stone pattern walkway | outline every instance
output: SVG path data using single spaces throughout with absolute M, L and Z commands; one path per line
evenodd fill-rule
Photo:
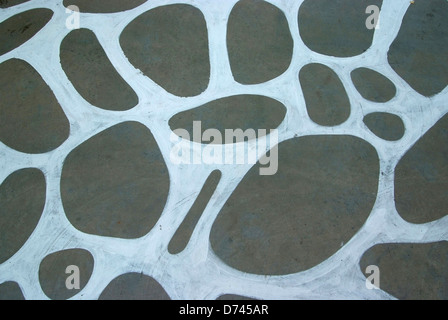
M 0 250 L 0 299 L 359 299 L 448 299 L 448 218 L 448 115 L 448 2 L 444 0 L 268 0 L 147 0 L 118 1 L 90 0 L 0 0 Z M 172 163 L 173 148 L 192 157 L 206 153 L 226 155 L 238 145 L 252 151 L 264 138 L 268 141 L 254 165 L 218 162 Z M 210 129 L 266 130 L 263 134 L 237 144 L 214 140 L 209 146 L 201 138 Z M 377 266 L 380 273 L 380 290 L 370 290 L 366 284 L 368 266 Z M 269 151 L 279 156 L 275 175 L 260 175 Z M 380 8 L 380 20 L 377 29 L 367 29 L 368 5 Z M 67 289 L 73 270 L 68 266 L 76 266 L 80 273 L 79 289 Z M 172 131 L 183 128 L 190 138 L 181 142 Z M 200 136 L 194 134 L 194 121 L 201 121 Z M 277 129 L 279 144 L 272 143 L 273 129 Z

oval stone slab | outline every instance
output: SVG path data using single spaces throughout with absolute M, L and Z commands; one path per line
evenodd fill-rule
M 105 289 L 98 300 L 170 300 L 169 296 L 160 284 L 154 279 L 145 275 L 137 273 L 128 273 L 115 278 Z
M 433 0 L 431 1 L 417 1 L 412 5 L 410 5 L 404 19 L 399 33 L 395 40 L 392 44 L 388 53 L 388 59 L 391 66 L 412 88 L 421 94 L 428 97 L 436 94 L 442 91 L 448 84 L 448 62 L 446 58 L 448 55 L 448 20 L 445 18 L 448 11 L 448 2 L 444 0 Z
M 378 186 L 379 164 L 378 156 L 374 148 L 362 140 L 349 136 L 311 136 L 285 141 L 278 146 L 278 172 L 274 175 L 262 177 L 259 173 L 260 164 L 255 165 L 246 175 L 234 191 L 221 210 L 211 229 L 210 240 L 212 248 L 219 258 L 232 267 L 244 272 L 266 275 L 283 275 L 306 270 L 322 262 L 338 251 L 362 226 L 372 210 Z
M 94 33 L 86 28 L 73 31 L 65 37 L 61 44 L 60 53 L 62 67 L 70 80 L 77 90 L 88 102 L 97 107 L 108 110 L 117 111 L 122 111 L 130 109 L 134 107 L 138 104 L 138 98 L 136 94 L 133 90 L 117 72 L 109 60 L 104 50 L 98 41 Z
M 293 50 L 293 42 L 285 15 L 281 10 L 268 2 L 255 0 L 240 0 L 234 7 L 229 17 L 227 35 L 227 44 L 229 57 L 233 75 L 235 80 L 243 84 L 255 84 L 262 83 L 275 78 L 285 72 L 288 68 L 291 62 Z
M 20 46 L 33 37 L 38 32 L 49 22 L 53 15 L 52 10 L 41 8 L 34 9 L 20 13 L 0 23 L 0 56 Z
M 163 211 L 169 190 L 169 178 L 168 171 L 155 139 L 148 128 L 138 122 L 125 122 L 108 129 L 91 138 L 73 150 L 65 160 L 62 173 L 61 188 L 62 200 L 67 217 L 74 227 L 83 232 L 97 235 L 129 239 L 142 237 L 150 231 L 157 221 Z
M 349 118 L 351 110 L 350 102 L 345 89 L 341 81 L 335 72 L 327 66 L 320 64 L 315 63 L 304 66 L 301 70 L 299 76 L 307 108 L 308 113 L 311 119 L 318 124 L 324 126 L 335 126 L 343 123 Z
M 400 215 L 406 220 L 413 223 L 426 223 L 444 217 L 447 213 L 446 209 L 448 206 L 448 168 L 447 164 L 448 146 L 448 116 L 446 115 L 415 144 L 405 155 L 400 161 L 395 170 L 395 195 L 396 207 Z
M 89 251 L 82 249 L 72 249 L 56 252 L 45 257 L 42 261 L 39 268 L 39 280 L 43 291 L 50 299 L 57 300 L 65 300 L 70 298 L 82 291 L 89 281 L 93 271 L 94 263 L 94 259 Z
M 343 57 L 355 56 L 361 54 L 371 46 L 374 33 L 374 29 L 370 30 L 366 27 L 366 20 L 368 16 L 365 12 L 368 5 L 375 5 L 381 9 L 382 4 L 382 0 L 369 0 L 368 2 L 355 0 L 305 0 L 301 6 L 299 11 L 298 20 L 300 34 L 305 44 L 313 51 L 330 56 Z
M 176 4 L 155 8 L 139 16 L 126 27 L 120 37 L 120 44 L 129 60 L 132 64 L 159 85 L 172 94 L 179 96 L 196 96 L 203 92 L 208 86 L 210 74 L 210 68 L 208 44 L 208 33 L 205 19 L 201 11 L 190 5 Z
M 418 244 L 411 244 L 407 243 L 399 244 L 385 244 L 377 245 L 365 252 L 361 259 L 360 264 L 361 270 L 367 277 L 371 274 L 364 273 L 369 264 L 378 266 L 380 273 L 380 288 L 399 299 L 406 300 L 444 300 L 448 299 L 448 246 L 447 242 L 436 242 L 438 243 Z
M 373 70 L 366 68 L 358 68 L 351 73 L 351 77 L 354 84 L 359 93 L 366 99 L 375 102 L 383 103 L 389 101 L 395 96 L 396 92 L 396 88 L 394 84 L 387 78 L 381 74 Z
M 69 122 L 50 88 L 46 84 L 38 72 L 30 65 L 23 60 L 15 59 L 11 59 L 0 64 L 0 141 L 12 148 L 18 151 L 28 153 L 43 153 L 48 152 L 58 147 L 68 138 L 70 129 Z
M 41 171 L 34 169 L 24 169 L 12 173 L 0 186 L 0 264 L 6 261 L 10 258 L 23 246 L 35 229 L 41 217 L 44 208 L 46 196 L 46 184 L 44 176 Z
M 66 7 L 73 5 L 77 6 L 81 12 L 94 13 L 108 13 L 119 12 L 129 10 L 134 8 L 146 2 L 148 0 L 128 0 L 124 1 L 118 0 L 64 0 L 62 4 Z
M 364 122 L 367 126 L 374 134 L 383 139 L 389 141 L 396 141 L 401 139 L 404 135 L 405 131 L 405 127 L 403 122 L 400 117 L 392 114 L 386 113 L 378 112 L 369 114 L 364 118 Z
M 174 116 L 169 120 L 169 124 L 172 130 L 181 129 L 187 130 L 192 141 L 207 143 L 198 139 L 194 140 L 193 130 L 195 121 L 201 121 L 201 136 L 204 131 L 208 129 L 215 129 L 219 131 L 223 141 L 219 142 L 213 140 L 211 144 L 232 143 L 234 141 L 225 141 L 225 133 L 226 129 L 240 129 L 244 131 L 253 129 L 257 134 L 259 129 L 266 129 L 268 134 L 270 129 L 275 129 L 281 124 L 286 114 L 286 109 L 284 105 L 278 101 L 268 97 L 251 95 L 238 95 L 215 100 L 197 108 L 180 113 Z

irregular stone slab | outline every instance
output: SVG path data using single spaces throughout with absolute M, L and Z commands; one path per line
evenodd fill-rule
M 81 12 L 94 13 L 110 13 L 124 11 L 132 9 L 146 2 L 148 0 L 128 0 L 124 1 L 120 0 L 64 0 L 62 4 L 66 7 L 73 5 L 77 6 Z
M 364 118 L 364 122 L 367 126 L 374 134 L 383 139 L 389 141 L 395 141 L 399 140 L 404 136 L 405 130 L 404 124 L 400 117 L 392 114 L 386 113 L 378 112 L 369 114 Z
M 351 110 L 349 98 L 341 81 L 335 72 L 327 66 L 320 64 L 314 63 L 304 66 L 301 70 L 299 76 L 309 116 L 316 123 L 323 126 L 335 126 L 343 123 L 349 118 Z
M 61 188 L 62 199 L 66 215 L 74 227 L 85 233 L 103 236 L 116 237 L 129 239 L 142 237 L 149 232 L 155 224 L 163 211 L 169 190 L 169 180 L 168 171 L 155 139 L 148 128 L 137 122 L 127 122 L 115 126 L 104 131 L 86 141 L 71 152 L 65 161 L 62 173 Z
M 44 153 L 52 150 L 58 147 L 68 138 L 70 129 L 69 122 L 51 90 L 44 81 L 38 72 L 30 65 L 23 60 L 11 59 L 0 64 L 0 141 L 12 148 L 18 151 L 29 153 Z
M 354 84 L 359 93 L 366 99 L 375 102 L 383 103 L 388 101 L 392 99 L 396 94 L 396 88 L 394 84 L 387 78 L 381 74 L 373 70 L 366 68 L 358 68 L 351 73 L 351 77 Z
M 448 168 L 447 164 L 448 146 L 448 116 L 445 116 L 431 129 L 406 153 L 397 166 L 395 172 L 395 195 L 396 207 L 400 215 L 409 222 L 416 223 L 426 223 L 443 217 L 447 214 L 448 200 Z
M 268 134 L 270 129 L 274 129 L 278 127 L 284 119 L 286 114 L 286 109 L 284 105 L 278 101 L 264 96 L 246 95 L 238 95 L 215 100 L 197 108 L 180 113 L 174 116 L 169 120 L 169 124 L 172 130 L 181 129 L 187 130 L 190 136 L 190 140 L 200 143 L 208 143 L 199 139 L 194 139 L 193 131 L 194 121 L 201 121 L 201 135 L 208 129 L 217 129 L 220 133 L 223 141 L 211 141 L 212 144 L 233 143 L 225 140 L 225 129 L 240 129 L 244 131 L 248 129 L 253 129 L 257 134 L 259 129 L 266 129 Z
M 370 15 L 365 13 L 367 6 L 374 5 L 381 9 L 382 5 L 382 0 L 371 0 L 367 1 L 351 0 L 305 0 L 301 6 L 299 11 L 298 20 L 300 34 L 305 44 L 313 51 L 330 56 L 343 57 L 355 56 L 361 54 L 371 46 L 375 29 L 369 30 L 366 26 L 366 21 Z
M 0 23 L 0 56 L 20 46 L 29 40 L 49 22 L 53 15 L 53 13 L 50 9 L 38 8 L 39 9 L 34 9 L 20 13 Z
M 380 288 L 399 299 L 408 300 L 446 300 L 448 297 L 448 245 L 445 241 L 436 243 L 420 244 L 385 244 L 377 245 L 367 251 L 363 256 L 360 262 L 361 271 L 368 277 L 371 274 L 365 273 L 367 266 L 372 265 L 378 266 L 380 273 Z
M 71 249 L 53 253 L 47 256 L 42 261 L 39 268 L 39 280 L 43 291 L 50 299 L 57 300 L 66 300 L 81 292 L 87 284 L 92 274 L 94 265 L 94 259 L 89 251 L 82 249 Z
M 259 164 L 255 165 L 247 174 L 234 191 L 220 212 L 212 227 L 210 238 L 212 248 L 219 258 L 232 267 L 244 272 L 266 275 L 282 275 L 306 270 L 324 261 L 340 249 L 343 244 L 347 243 L 362 226 L 372 210 L 378 188 L 379 162 L 378 156 L 374 148 L 362 140 L 349 136 L 311 136 L 286 141 L 279 145 L 278 173 L 271 176 L 259 176 Z
M 130 109 L 134 107 L 138 104 L 138 98 L 136 94 L 133 90 L 118 73 L 110 61 L 95 35 L 92 31 L 85 29 L 73 30 L 61 43 L 61 50 L 60 54 L 62 67 L 70 80 L 77 90 L 88 102 L 97 107 L 108 110 L 117 111 L 122 111 Z
M 178 96 L 196 96 L 203 92 L 208 86 L 210 75 L 210 69 L 207 28 L 205 19 L 201 11 L 190 5 L 177 4 L 158 7 L 147 12 L 138 17 L 126 27 L 120 37 L 121 47 L 131 63 L 167 91 Z
M 286 71 L 291 63 L 293 50 L 293 42 L 285 15 L 281 10 L 268 2 L 256 0 L 240 0 L 234 7 L 229 17 L 227 35 L 227 43 L 228 51 L 232 72 L 235 80 L 243 84 L 255 84 L 262 83 L 277 77 Z
M 187 215 L 182 223 L 179 227 L 171 240 L 169 244 L 168 249 L 171 254 L 175 254 L 179 253 L 184 250 L 187 245 L 194 230 L 205 208 L 209 202 L 214 193 L 217 186 L 221 178 L 221 172 L 218 170 L 212 172 L 206 181 L 201 191 Z
M 410 6 L 404 18 L 399 34 L 391 46 L 388 55 L 389 64 L 412 88 L 421 94 L 428 97 L 436 94 L 442 91 L 448 84 L 448 62 L 446 58 L 448 54 L 448 21 L 445 14 L 448 10 L 448 2 L 444 0 L 434 0 L 432 1 L 417 1 Z
M 6 301 L 25 300 L 25 299 L 21 290 L 19 286 L 16 282 L 6 282 L 2 284 L 0 284 L 0 301 Z
M 114 279 L 105 289 L 98 300 L 171 300 L 169 296 L 160 284 L 154 279 L 145 275 L 137 273 L 127 273 L 129 274 L 122 275 Z
M 41 217 L 44 208 L 46 196 L 46 184 L 44 176 L 41 171 L 34 169 L 24 169 L 12 173 L 0 186 L 0 263 L 3 263 L 12 257 L 17 251 L 21 249 L 35 229 Z
M 7 8 L 26 2 L 27 2 L 30 0 L 1 0 L 0 3 L 0 8 Z

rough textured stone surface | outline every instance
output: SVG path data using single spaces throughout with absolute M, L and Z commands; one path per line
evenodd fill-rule
M 445 116 L 431 129 L 406 153 L 397 166 L 395 172 L 395 195 L 396 207 L 400 215 L 406 220 L 413 223 L 426 223 L 441 218 L 447 214 L 448 200 L 448 168 L 447 164 L 448 150 L 448 116 Z
M 33 9 L 16 15 L 0 23 L 0 55 L 4 54 L 20 46 L 30 39 L 47 24 L 53 15 L 52 10 L 40 8 L 38 9 Z
M 405 129 L 404 124 L 400 117 L 392 114 L 386 113 L 378 112 L 369 114 L 364 118 L 364 122 L 371 131 L 376 135 L 381 138 L 385 140 L 392 141 L 396 141 L 401 139 L 405 133 Z
M 39 280 L 43 291 L 50 299 L 57 300 L 66 300 L 81 292 L 88 282 L 92 274 L 94 265 L 94 260 L 89 251 L 81 249 L 71 249 L 53 253 L 45 257 L 42 261 L 39 268 Z M 68 289 L 66 283 L 73 284 L 70 277 L 74 275 L 73 270 L 66 270 L 70 266 L 75 266 L 79 268 L 79 281 L 80 289 Z
M 298 17 L 299 29 L 302 39 L 307 46 L 313 51 L 330 56 L 343 57 L 353 56 L 361 54 L 371 46 L 374 30 L 369 30 L 365 25 L 368 15 L 364 14 L 368 5 L 377 5 L 380 9 L 382 5 L 382 0 L 371 0 L 367 1 L 351 0 L 305 0 L 301 6 Z
M 13 256 L 25 243 L 36 227 L 41 217 L 45 205 L 46 189 L 46 184 L 44 176 L 41 171 L 34 169 L 24 169 L 12 173 L 0 186 L 0 263 L 3 263 Z
M 277 77 L 287 70 L 291 62 L 293 49 L 293 42 L 285 15 L 277 8 L 268 2 L 256 0 L 243 0 L 236 3 L 230 15 L 228 23 L 227 40 L 228 53 L 234 78 L 237 81 L 244 84 L 253 84 L 265 82 Z
M 211 245 L 217 256 L 230 266 L 245 272 L 260 274 L 288 274 L 308 269 L 320 263 L 340 249 L 342 243 L 346 243 L 361 227 L 370 213 L 376 198 L 379 170 L 379 162 L 375 149 L 360 139 L 348 136 L 312 136 L 285 141 L 279 145 L 278 173 L 272 176 L 260 176 L 258 164 L 249 171 L 225 204 L 213 225 L 210 236 Z
M 115 278 L 105 289 L 100 296 L 100 300 L 170 300 L 169 296 L 163 288 L 157 281 L 150 277 L 142 274 L 134 273 L 129 273 Z
M 358 68 L 351 73 L 351 77 L 354 84 L 361 95 L 366 99 L 375 102 L 383 103 L 389 101 L 395 96 L 396 92 L 396 88 L 394 84 L 387 78 L 381 74 L 373 70 L 366 68 Z
M 201 11 L 190 5 L 177 4 L 155 8 L 143 14 L 130 23 L 120 36 L 120 42 L 123 49 L 130 62 L 159 85 L 172 94 L 179 96 L 196 96 L 203 92 L 208 86 L 210 74 L 210 69 L 207 28 L 205 20 Z
M 380 288 L 391 294 L 399 299 L 414 300 L 444 300 L 448 299 L 448 245 L 446 242 L 422 244 L 385 244 L 374 246 L 363 255 L 360 264 L 363 273 L 369 265 L 375 265 L 379 267 L 380 273 Z
M 115 126 L 104 131 L 83 143 L 71 152 L 65 162 L 62 174 L 61 187 L 62 200 L 67 217 L 77 229 L 90 234 L 123 238 L 138 238 L 149 232 L 155 224 L 163 211 L 169 190 L 169 178 L 167 169 L 157 144 L 149 130 L 141 124 L 134 122 L 127 122 Z
M 308 113 L 311 119 L 319 125 L 328 126 L 333 126 L 338 125 L 346 121 L 350 115 L 351 109 L 350 102 L 344 87 L 338 76 L 333 70 L 326 66 L 321 64 L 314 63 L 304 66 L 301 70 L 299 75 L 300 81 L 305 99 Z
M 77 90 L 88 102 L 97 107 L 109 110 L 118 111 L 122 111 L 130 109 L 138 104 L 138 98 L 136 94 L 118 73 L 109 60 L 104 50 L 93 32 L 87 29 L 73 30 L 62 42 L 60 50 L 61 63 L 64 70 L 70 80 Z
M 403 79 L 409 83 L 411 87 L 423 95 L 427 96 L 431 96 L 436 94 L 443 90 L 448 84 L 448 62 L 446 58 L 448 54 L 448 21 L 445 16 L 448 10 L 448 2 L 444 0 L 433 0 L 431 1 L 417 1 L 410 6 L 404 18 L 402 26 L 397 37 L 391 46 L 388 55 L 389 62 L 392 67 Z

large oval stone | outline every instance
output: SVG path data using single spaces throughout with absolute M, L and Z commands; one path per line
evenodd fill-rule
M 7 261 L 23 246 L 35 229 L 41 217 L 44 208 L 46 197 L 46 184 L 44 176 L 41 171 L 34 169 L 24 169 L 12 173 L 0 186 L 0 263 Z
M 448 206 L 448 168 L 447 164 L 448 146 L 448 116 L 446 115 L 415 144 L 405 155 L 400 161 L 395 170 L 395 195 L 396 207 L 400 215 L 406 220 L 413 223 L 426 223 L 444 217 L 447 213 L 446 209 Z
M 241 0 L 234 6 L 229 17 L 227 35 L 227 44 L 229 57 L 233 75 L 235 80 L 243 84 L 253 84 L 262 83 L 277 77 L 287 70 L 291 62 L 293 50 L 293 41 L 290 32 L 287 20 L 283 12 L 273 5 L 265 1 L 251 0 Z
M 374 148 L 362 140 L 349 136 L 311 136 L 289 140 L 280 144 L 278 150 L 278 171 L 275 175 L 263 176 L 259 174 L 260 164 L 255 165 L 246 175 L 234 191 L 221 210 L 211 230 L 210 237 L 211 246 L 219 258 L 232 267 L 244 272 L 267 275 L 280 275 L 294 273 L 308 269 L 324 261 L 340 249 L 362 226 L 372 210 L 376 197 L 379 172 L 379 163 L 378 156 Z M 271 165 L 275 158 L 275 152 L 271 151 Z
M 20 46 L 29 40 L 47 24 L 53 16 L 53 12 L 49 9 L 40 8 L 34 9 L 20 13 L 0 23 L 0 56 Z
M 448 54 L 448 21 L 446 17 L 448 10 L 448 2 L 444 0 L 433 0 L 431 1 L 417 1 L 410 6 L 405 16 L 399 33 L 395 40 L 392 44 L 388 53 L 388 59 L 391 66 L 412 88 L 421 94 L 427 96 L 431 96 L 436 94 L 443 90 L 448 84 L 448 62 L 446 58 Z
M 155 8 L 139 16 L 126 27 L 120 37 L 121 47 L 131 63 L 167 91 L 178 96 L 196 96 L 203 92 L 208 86 L 210 74 L 207 25 L 202 12 L 193 6 L 184 4 L 176 4 Z
M 22 60 L 16 59 L 12 59 L 0 64 L 0 141 L 12 148 L 18 151 L 29 153 L 44 153 L 52 150 L 60 146 L 69 136 L 70 128 L 68 120 L 50 88 L 46 84 L 38 72 L 30 65 Z
M 62 199 L 66 215 L 75 228 L 86 233 L 104 236 L 124 238 L 138 238 L 148 233 L 156 223 L 164 208 L 169 188 L 169 180 L 168 171 L 155 139 L 148 128 L 137 122 L 127 122 L 115 126 L 104 131 L 86 141 L 71 152 L 65 161 L 62 173 L 61 188 Z

